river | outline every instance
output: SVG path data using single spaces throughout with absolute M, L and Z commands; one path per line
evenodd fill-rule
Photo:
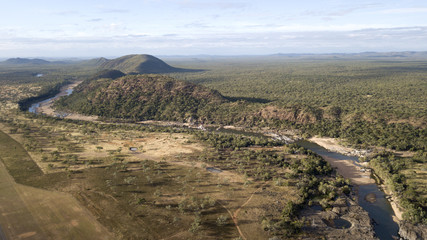
M 385 195 L 376 184 L 369 183 L 371 184 L 358 184 L 354 187 L 358 194 L 358 202 L 361 207 L 368 212 L 374 223 L 374 229 L 377 236 L 380 240 L 398 239 L 399 226 L 393 219 L 394 213 L 392 208 Z M 363 167 L 360 163 L 358 157 L 354 156 L 349 156 L 336 152 L 330 151 L 314 142 L 303 140 L 299 140 L 294 143 L 315 152 L 323 157 L 328 161 L 335 160 L 351 160 L 351 163 L 359 168 Z M 264 134 L 230 129 L 223 129 L 207 128 L 211 131 L 217 131 L 226 133 L 239 134 L 247 136 L 257 136 L 255 137 L 266 136 Z M 373 183 L 372 179 L 370 179 Z
M 32 113 L 38 113 L 38 108 L 39 108 L 45 105 L 52 104 L 54 100 L 62 96 L 67 96 L 71 94 L 72 94 L 74 87 L 78 85 L 79 82 L 75 83 L 74 83 L 66 85 L 62 87 L 59 93 L 54 96 L 49 98 L 33 104 L 29 107 L 28 111 Z
M 384 240 L 393 239 L 398 237 L 399 228 L 397 223 L 393 221 L 394 212 L 390 204 L 386 198 L 384 192 L 382 192 L 376 184 L 368 184 L 356 186 L 358 194 L 358 201 L 360 206 L 369 213 L 369 215 L 374 221 L 374 229 L 376 234 L 379 239 Z M 335 152 L 328 151 L 328 150 L 315 143 L 304 140 L 300 140 L 295 143 L 301 146 L 311 150 L 322 156 L 340 160 L 344 159 L 348 159 L 353 161 L 355 165 L 360 165 L 358 157 L 352 156 L 348 156 Z
M 385 199 L 385 195 L 376 184 L 363 184 L 359 185 L 356 185 L 355 189 L 358 193 L 358 197 L 359 205 L 368 212 L 371 218 L 374 222 L 374 229 L 378 238 L 382 240 L 387 240 L 397 238 L 399 228 L 397 223 L 393 221 L 394 212 L 389 202 Z M 358 157 L 348 156 L 335 152 L 329 151 L 317 144 L 306 140 L 300 140 L 295 143 L 301 146 L 311 150 L 322 156 L 327 160 L 335 159 L 336 160 L 351 160 L 352 164 L 360 167 L 360 163 Z M 69 95 L 73 92 L 73 88 L 79 84 L 74 83 L 66 86 L 62 89 L 60 93 L 55 96 L 31 105 L 28 112 L 37 113 L 37 108 L 38 108 L 44 105 L 51 104 L 56 99 L 65 95 Z M 258 133 L 223 128 L 219 129 L 212 128 L 208 128 L 209 131 L 213 131 L 240 134 L 248 136 L 263 136 L 262 134 Z

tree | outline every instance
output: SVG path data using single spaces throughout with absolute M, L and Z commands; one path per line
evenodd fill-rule
M 201 220 L 200 216 L 196 216 L 190 227 L 189 231 L 192 233 L 195 233 L 199 231 L 201 227 Z
M 216 222 L 217 226 L 221 226 L 219 227 L 226 225 L 228 220 L 228 216 L 224 215 L 220 215 L 217 219 Z

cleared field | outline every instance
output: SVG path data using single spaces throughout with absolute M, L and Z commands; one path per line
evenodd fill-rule
M 0 224 L 3 232 L 8 239 L 89 239 L 111 239 L 111 235 L 96 219 L 89 211 L 80 205 L 78 201 L 68 194 L 59 192 L 44 190 L 17 184 L 7 171 L 4 164 L 0 162 L 0 209 L 2 213 L 0 216 Z M 30 158 L 20 144 L 9 137 L 4 133 L 0 131 L 0 152 L 1 160 L 9 165 L 17 167 L 21 162 L 31 166 Z M 36 171 L 36 166 L 33 166 L 33 177 L 41 172 Z

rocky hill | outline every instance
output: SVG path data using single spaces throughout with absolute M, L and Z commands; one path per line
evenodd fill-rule
M 118 70 L 112 70 L 106 69 L 98 72 L 88 79 L 91 80 L 95 80 L 103 78 L 107 78 L 114 79 L 122 77 L 126 75 L 122 72 Z
M 103 62 L 105 63 L 100 64 L 100 68 L 105 69 L 113 69 L 121 71 L 127 74 L 140 74 L 163 73 L 178 72 L 185 71 L 189 71 L 185 69 L 176 68 L 169 65 L 160 59 L 150 55 L 142 54 L 135 54 L 133 55 L 128 55 L 124 56 L 114 59 Z
M 90 81 L 86 81 L 79 85 L 72 94 L 59 100 L 56 104 L 59 108 L 66 109 L 85 114 L 116 118 L 126 118 L 136 120 L 165 120 L 184 121 L 190 118 L 198 118 L 202 112 L 206 112 L 209 107 L 217 105 L 228 101 L 222 95 L 215 91 L 202 86 L 160 75 L 128 75 L 114 80 L 104 78 Z
M 83 61 L 79 62 L 87 66 L 94 66 L 98 67 L 105 63 L 109 61 L 109 60 L 103 57 L 99 57 L 101 58 L 96 58 Z

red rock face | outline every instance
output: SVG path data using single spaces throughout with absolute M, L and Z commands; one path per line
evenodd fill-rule
M 261 109 L 258 115 L 265 119 L 270 119 L 285 120 L 300 123 L 306 124 L 307 123 L 315 123 L 316 121 L 316 117 L 312 114 L 308 113 L 301 109 L 281 108 L 280 108 L 276 106 L 268 106 L 266 107 Z

